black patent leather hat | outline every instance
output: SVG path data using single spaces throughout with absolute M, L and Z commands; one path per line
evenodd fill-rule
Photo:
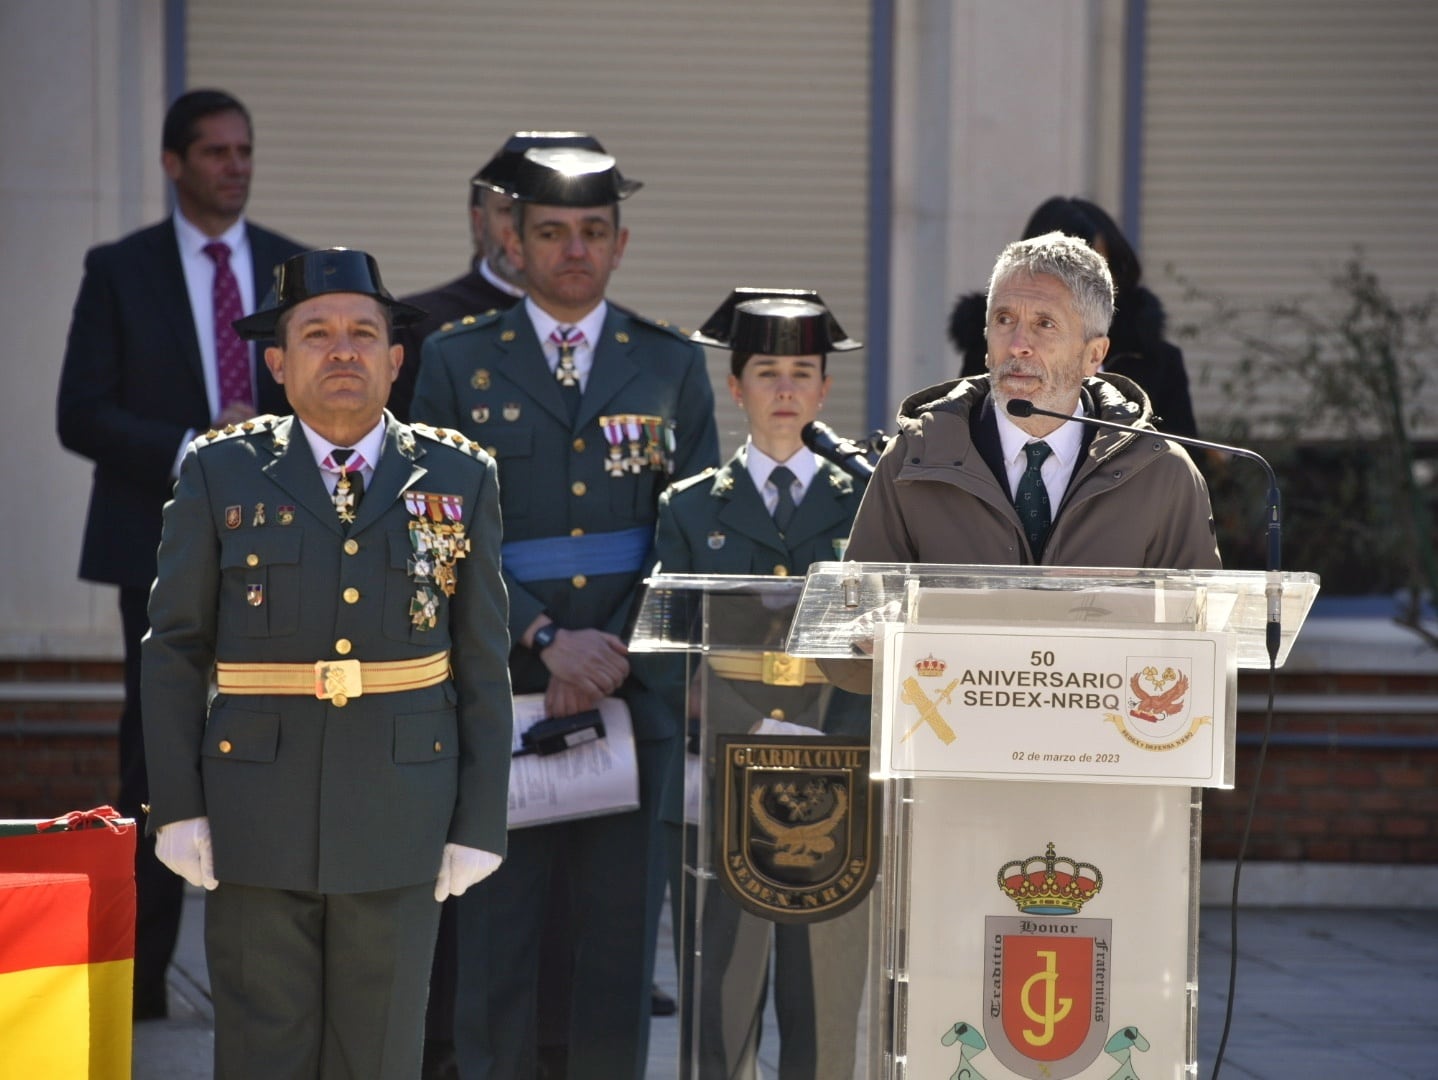
M 275 283 L 253 314 L 234 321 L 232 325 L 241 338 L 249 340 L 266 340 L 274 337 L 277 320 L 285 312 L 313 297 L 333 293 L 355 293 L 371 297 L 388 308 L 394 326 L 403 327 L 422 320 L 426 314 L 423 310 L 395 299 L 383 285 L 375 258 L 364 251 L 342 248 L 329 248 L 293 255 L 277 268 Z
M 627 198 L 642 187 L 642 182 L 627 179 L 619 172 L 615 159 L 606 153 L 581 147 L 556 147 L 533 147 L 525 151 L 516 164 L 511 186 L 497 190 L 521 201 L 551 206 L 594 207 L 611 205 Z
M 503 146 L 470 180 L 473 185 L 487 188 L 506 195 L 513 189 L 519 164 L 528 150 L 535 148 L 574 148 L 591 150 L 600 153 L 605 152 L 599 140 L 586 132 L 562 131 L 516 131 L 508 138 Z
M 847 336 L 817 292 L 811 290 L 771 289 L 740 287 L 735 290 L 690 339 L 705 345 L 739 352 L 775 356 L 802 356 L 854 350 L 862 347 L 862 343 Z

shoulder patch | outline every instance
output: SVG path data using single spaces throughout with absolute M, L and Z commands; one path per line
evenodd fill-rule
M 453 335 L 488 326 L 497 320 L 504 313 L 496 309 L 491 309 L 481 314 L 468 314 L 442 324 L 434 334 L 441 335 Z
M 626 314 L 636 323 L 663 333 L 668 336 L 684 341 L 689 342 L 688 332 L 681 328 L 677 328 L 664 319 L 653 319 L 632 311 L 626 310 Z
M 444 428 L 436 428 L 427 424 L 412 422 L 409 426 L 414 434 L 456 450 L 476 460 L 489 461 L 489 456 L 480 444 L 470 440 L 460 432 Z
M 274 426 L 281 418 L 273 414 L 263 414 L 237 424 L 230 424 L 222 429 L 212 429 L 194 439 L 196 447 L 204 447 L 233 438 L 266 433 L 272 430 Z

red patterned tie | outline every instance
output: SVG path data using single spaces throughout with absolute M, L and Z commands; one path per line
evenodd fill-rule
M 215 264 L 212 297 L 216 362 L 221 412 L 233 403 L 254 404 L 248 346 L 233 329 L 232 322 L 244 315 L 238 284 L 229 263 L 230 249 L 224 242 L 213 241 L 205 245 L 204 252 Z

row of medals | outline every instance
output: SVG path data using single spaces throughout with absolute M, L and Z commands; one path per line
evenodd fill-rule
M 460 496 L 410 491 L 405 494 L 405 506 L 413 518 L 408 525 L 408 534 L 413 552 L 407 562 L 408 573 L 417 587 L 409 605 L 412 626 L 422 630 L 432 630 L 437 624 L 440 593 L 452 597 L 456 589 L 456 563 L 470 551 L 470 541 L 464 534 L 462 519 L 462 500 Z

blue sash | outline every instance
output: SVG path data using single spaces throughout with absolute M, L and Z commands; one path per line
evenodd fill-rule
M 647 567 L 651 557 L 653 530 L 649 527 L 638 527 L 625 530 L 576 536 L 560 536 L 504 542 L 501 547 L 502 569 L 521 583 L 568 578 L 578 575 L 598 575 L 637 572 Z

